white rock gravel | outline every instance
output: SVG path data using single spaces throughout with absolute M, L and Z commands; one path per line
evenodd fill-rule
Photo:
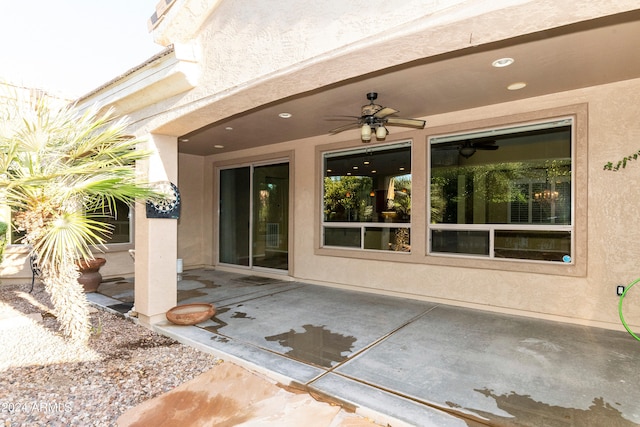
M 0 285 L 0 426 L 115 426 L 117 418 L 129 408 L 168 391 L 210 369 L 219 362 L 215 357 L 155 333 L 123 317 L 100 310 L 92 310 L 91 319 L 97 330 L 87 346 L 72 345 L 59 334 L 57 320 L 51 314 L 52 306 L 45 291 L 38 285 L 30 295 L 28 285 L 12 286 Z

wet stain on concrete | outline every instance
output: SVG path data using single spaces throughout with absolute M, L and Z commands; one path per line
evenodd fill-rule
M 247 313 L 237 311 L 233 313 L 231 317 L 234 318 L 240 318 L 252 320 L 255 320 L 255 318 L 247 315 Z
M 101 283 L 111 283 L 115 282 L 120 283 L 130 283 L 132 286 L 132 282 L 127 282 L 125 278 L 123 277 L 111 277 L 113 278 L 103 279 Z
M 303 326 L 305 332 L 297 332 L 292 329 L 289 331 L 281 334 L 265 337 L 266 341 L 275 341 L 284 347 L 289 347 L 292 349 L 284 354 L 304 362 L 310 363 L 324 367 L 330 367 L 347 359 L 349 356 L 343 356 L 342 353 L 351 351 L 353 344 L 358 339 L 352 336 L 347 336 L 332 332 L 323 326 L 316 326 L 307 324 Z
M 199 276 L 195 275 L 183 275 L 181 280 L 189 280 L 201 283 L 203 286 L 198 288 L 186 290 L 182 290 L 178 289 L 177 296 L 178 303 L 179 302 L 189 299 L 194 299 L 204 297 L 210 297 L 209 293 L 202 290 L 205 289 L 211 289 L 218 288 L 222 285 L 215 284 L 213 280 L 203 279 Z
M 132 282 L 122 281 L 116 282 L 102 282 L 99 289 L 99 293 L 124 302 L 128 303 L 133 302 L 134 294 L 134 287 Z
M 204 327 L 205 330 L 218 334 L 218 330 L 229 324 L 218 318 L 218 316 L 229 311 L 231 309 L 228 307 L 216 308 L 216 313 L 210 320 L 216 323 L 216 325 L 209 325 Z
M 240 403 L 233 399 L 219 395 L 212 397 L 206 392 L 184 390 L 160 395 L 157 407 L 142 414 L 135 422 L 131 423 L 131 427 L 188 425 L 192 420 L 206 420 L 217 427 L 235 426 L 251 419 L 252 415 Z
M 109 308 L 124 314 L 125 313 L 129 312 L 133 307 L 133 303 L 121 303 L 119 304 L 115 304 L 107 306 Z
M 277 283 L 281 282 L 281 280 L 270 278 L 258 276 L 245 276 L 233 279 L 234 282 L 238 282 L 253 285 L 265 285 L 270 284 Z
M 215 284 L 213 280 L 208 279 L 204 279 L 199 276 L 195 275 L 182 275 L 182 280 L 190 280 L 198 282 L 203 284 L 205 288 L 211 289 L 220 287 L 222 285 L 219 285 Z
M 223 343 L 227 343 L 230 342 L 230 339 L 222 336 L 216 335 L 212 337 L 211 336 L 211 340 L 217 342 Z
M 477 392 L 494 399 L 498 407 L 513 416 L 513 418 L 502 417 L 497 415 L 471 409 L 474 412 L 488 419 L 491 426 L 511 426 L 534 427 L 544 426 L 571 427 L 638 427 L 638 424 L 624 418 L 619 409 L 602 398 L 594 398 L 591 406 L 587 409 L 568 408 L 535 401 L 528 395 L 519 395 L 514 392 L 506 394 L 497 395 L 490 389 L 476 389 Z
M 178 290 L 177 295 L 177 302 L 181 302 L 188 299 L 193 299 L 207 296 L 209 295 L 205 292 L 201 292 L 203 291 L 199 290 L 203 288 L 197 288 L 199 289 L 183 290 Z

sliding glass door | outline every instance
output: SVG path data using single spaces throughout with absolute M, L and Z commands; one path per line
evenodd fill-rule
M 220 263 L 240 266 L 288 270 L 288 226 L 289 204 L 289 165 L 285 162 L 265 165 L 253 165 L 221 170 L 220 175 L 219 256 Z
M 220 170 L 220 205 L 219 228 L 219 259 L 221 263 L 245 266 L 250 266 L 249 246 L 250 212 L 250 190 L 251 184 L 250 176 L 251 170 L 250 167 Z

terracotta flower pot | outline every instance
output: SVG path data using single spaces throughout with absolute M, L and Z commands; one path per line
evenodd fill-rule
M 99 269 L 106 263 L 106 259 L 102 258 L 96 258 L 88 261 L 80 260 L 77 264 L 81 274 L 77 281 L 84 287 L 85 292 L 89 293 L 92 292 L 96 292 L 102 280 L 102 276 L 99 272 Z
M 166 316 L 169 321 L 175 324 L 182 325 L 194 325 L 202 322 L 212 317 L 216 312 L 215 308 L 212 304 L 204 303 L 194 303 L 174 307 L 167 312 Z

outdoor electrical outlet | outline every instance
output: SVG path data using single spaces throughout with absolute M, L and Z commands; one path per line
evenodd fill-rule
M 616 292 L 617 295 L 620 296 L 624 293 L 625 289 L 625 286 L 623 285 L 617 285 Z

